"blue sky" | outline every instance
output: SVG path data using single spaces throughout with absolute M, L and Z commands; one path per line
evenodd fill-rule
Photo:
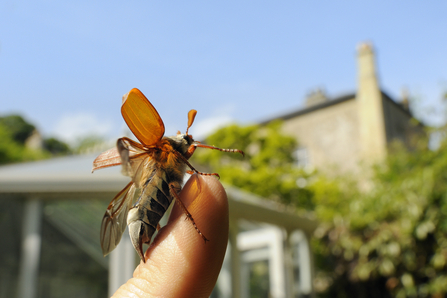
M 377 63 L 382 89 L 399 99 L 402 87 L 408 88 L 426 122 L 440 122 L 440 95 L 447 90 L 447 3 L 439 1 L 426 2 L 420 1 L 130 1 L 18 1 L 2 0 L 0 5 L 0 115 L 19 113 L 38 127 L 45 136 L 55 136 L 71 141 L 85 134 L 100 134 L 113 139 L 122 135 L 125 126 L 120 114 L 121 96 L 135 86 L 143 91 L 160 113 L 165 123 L 167 135 L 174 134 L 178 130 L 185 131 L 187 112 L 193 108 L 199 110 L 191 133 L 202 134 L 219 124 L 230 122 L 251 123 L 299 108 L 309 90 L 322 86 L 331 97 L 352 92 L 356 90 L 356 45 L 363 41 L 372 41 L 377 51 Z M 438 111 L 435 115 L 427 112 L 428 106 Z

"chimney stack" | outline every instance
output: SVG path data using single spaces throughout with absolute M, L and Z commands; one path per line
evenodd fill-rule
M 386 156 L 387 142 L 386 138 L 385 121 L 382 94 L 379 85 L 375 65 L 375 57 L 373 47 L 370 43 L 363 43 L 358 46 L 357 54 L 358 56 L 358 90 L 356 98 L 359 114 L 359 122 L 361 146 L 363 160 L 373 162 L 381 160 Z
M 321 104 L 328 101 L 328 99 L 324 90 L 325 89 L 319 88 L 317 88 L 309 93 L 306 98 L 306 102 L 305 103 L 306 107 L 308 107 L 316 105 Z
M 401 104 L 402 106 L 405 110 L 410 111 L 409 94 L 408 89 L 404 87 L 403 87 L 401 91 L 401 98 L 402 96 Z

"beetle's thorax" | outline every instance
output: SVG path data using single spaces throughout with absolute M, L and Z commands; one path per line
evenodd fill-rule
M 179 152 L 183 155 L 185 155 L 188 150 L 190 146 L 194 141 L 191 135 L 181 134 L 177 134 L 176 136 L 172 136 L 164 137 L 172 146 L 175 150 Z

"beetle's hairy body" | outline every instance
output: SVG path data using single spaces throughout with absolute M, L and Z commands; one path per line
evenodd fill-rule
M 179 159 L 173 151 L 179 152 L 186 158 L 185 154 L 190 144 L 189 145 L 186 139 L 181 135 L 173 137 L 165 137 L 156 144 L 155 149 L 148 150 L 153 161 L 151 172 L 147 180 L 143 185 L 142 191 L 139 197 L 133 206 L 129 211 L 127 218 L 127 223 L 129 230 L 131 240 L 140 257 L 144 260 L 144 256 L 142 246 L 143 243 L 149 244 L 157 228 L 159 222 L 174 199 L 172 192 L 180 193 L 183 180 L 186 170 L 186 166 L 184 162 Z

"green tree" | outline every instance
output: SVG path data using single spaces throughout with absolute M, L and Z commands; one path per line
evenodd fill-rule
M 430 151 L 425 144 L 410 153 L 401 146 L 391 151 L 385 163 L 375 168 L 373 178 L 367 191 L 360 189 L 361 181 L 353 179 L 344 179 L 330 180 L 321 178 L 312 185 L 314 196 L 315 212 L 321 224 L 315 234 L 318 238 L 313 240 L 319 257 L 320 279 L 328 281 L 327 297 L 443 297 L 447 292 L 447 143 L 444 142 L 437 151 Z
M 0 123 L 0 165 L 9 162 L 16 162 L 21 160 L 22 149 L 23 150 L 22 146 L 13 139 L 13 136 L 6 126 Z
M 44 148 L 49 152 L 54 155 L 62 155 L 69 154 L 71 151 L 70 147 L 65 143 L 53 137 L 45 139 L 44 138 L 43 144 Z
M 302 178 L 304 182 L 310 175 L 295 165 L 294 152 L 298 145 L 293 137 L 286 136 L 280 132 L 281 122 L 277 121 L 261 127 L 259 125 L 241 126 L 234 124 L 220 129 L 213 134 L 206 138 L 206 144 L 213 145 L 222 148 L 235 148 L 245 151 L 245 157 L 239 154 L 224 154 L 214 150 L 198 149 L 193 157 L 198 163 L 208 165 L 221 176 L 222 181 L 259 195 L 263 197 L 308 209 L 312 207 L 310 194 L 308 190 L 297 186 L 297 181 Z
M 74 148 L 74 152 L 80 154 L 92 151 L 98 151 L 98 147 L 100 152 L 100 150 L 107 150 L 103 148 L 105 143 L 105 141 L 103 137 L 96 135 L 88 135 L 84 137 L 79 139 L 78 138 L 77 144 Z
M 50 157 L 48 153 L 41 150 L 34 150 L 27 148 L 21 143 L 15 140 L 13 134 L 7 126 L 0 124 L 0 164 L 4 164 L 9 163 L 25 161 L 36 160 L 45 158 Z
M 243 127 L 234 125 L 221 129 L 206 139 L 206 143 L 224 148 L 237 148 L 246 151 L 246 157 L 207 150 L 196 150 L 195 158 L 202 163 L 211 165 L 211 170 L 219 173 L 223 181 L 259 195 L 301 208 L 312 209 L 320 223 L 311 242 L 317 267 L 316 284 L 321 297 L 444 297 L 447 293 L 447 140 L 436 150 L 428 149 L 427 140 L 420 140 L 416 149 L 409 151 L 398 144 L 391 150 L 386 160 L 372 169 L 372 176 L 367 181 L 364 177 L 341 175 L 329 178 L 319 173 L 307 173 L 294 165 L 293 153 L 298 144 L 293 139 L 280 133 L 280 125 L 278 121 L 262 127 L 256 125 Z M 297 179 L 305 179 L 309 184 L 303 188 L 297 187 Z
M 68 145 L 54 138 L 50 138 L 43 140 L 43 150 L 35 150 L 25 146 L 26 141 L 36 129 L 34 125 L 27 122 L 20 115 L 7 115 L 0 118 L 0 164 L 12 163 L 17 162 L 36 160 L 48 158 L 55 155 L 67 154 L 71 152 L 71 151 Z
M 27 138 L 32 134 L 35 129 L 35 126 L 25 121 L 21 116 L 17 115 L 9 115 L 0 117 L 0 125 L 2 125 L 9 131 L 11 136 L 13 140 L 21 144 L 24 144 Z

